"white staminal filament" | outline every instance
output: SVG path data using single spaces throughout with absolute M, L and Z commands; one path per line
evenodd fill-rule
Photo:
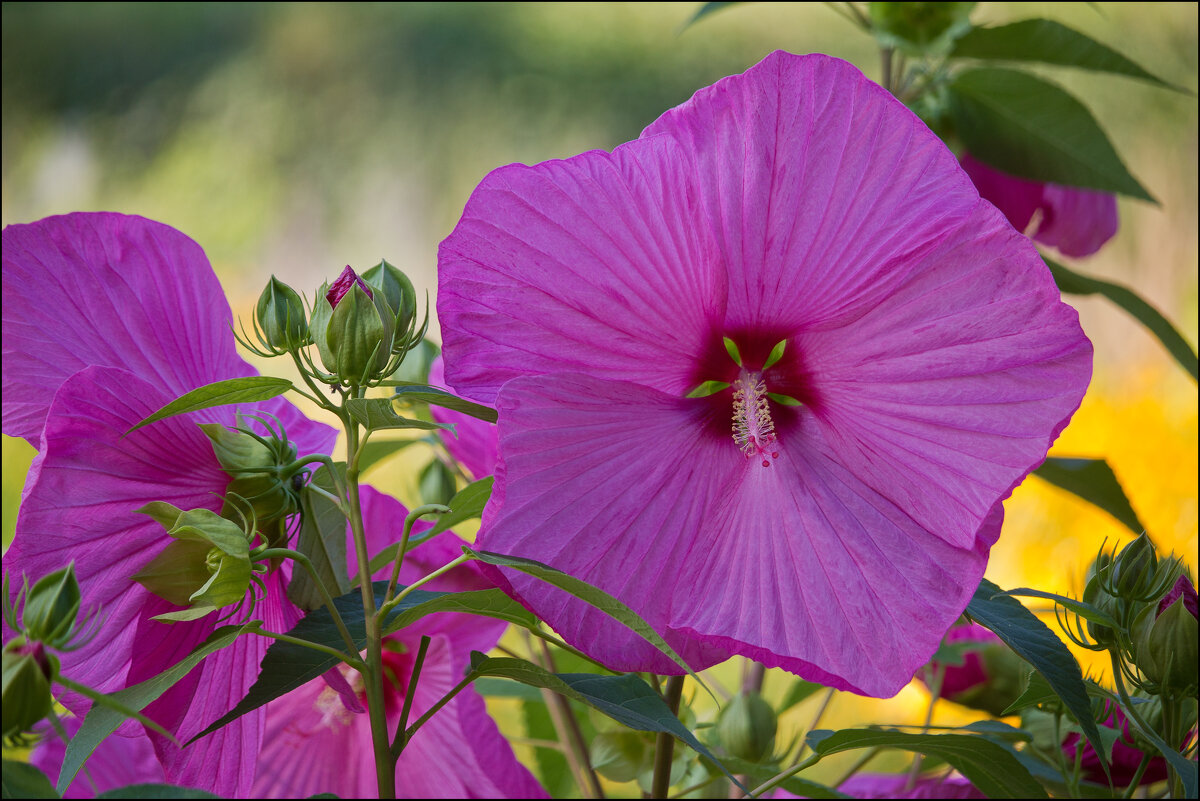
M 733 417 L 733 438 L 747 458 L 762 458 L 762 467 L 769 467 L 771 459 L 778 458 L 777 442 L 768 404 L 767 391 L 761 373 L 742 370 L 734 384 Z

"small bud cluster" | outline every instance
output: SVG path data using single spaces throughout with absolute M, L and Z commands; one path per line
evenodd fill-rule
M 348 265 L 333 284 L 323 284 L 317 291 L 311 315 L 306 314 L 304 302 L 299 294 L 273 276 L 259 298 L 253 323 L 258 346 L 251 344 L 245 332 L 238 338 L 245 347 L 262 356 L 293 355 L 309 376 L 334 386 L 374 386 L 397 370 L 406 354 L 420 344 L 428 328 L 428 312 L 421 323 L 417 323 L 415 290 L 405 274 L 385 260 L 360 276 Z M 307 352 L 308 346 L 316 346 L 322 370 Z

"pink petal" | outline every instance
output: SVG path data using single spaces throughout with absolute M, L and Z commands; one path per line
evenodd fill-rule
M 140 724 L 132 723 L 123 724 L 113 735 L 103 741 L 68 788 L 63 798 L 91 798 L 100 793 L 134 784 L 164 782 L 164 776 L 151 744 Z M 29 761 L 45 773 L 52 783 L 56 785 L 65 755 L 66 745 L 49 726 L 45 726 L 42 739 L 30 754 Z M 73 737 L 83 721 L 78 718 L 65 718 L 63 722 L 68 735 Z
M 1096 252 L 1117 233 L 1119 225 L 1116 196 L 1110 194 L 1072 187 L 1046 184 L 1043 202 L 1043 220 L 1033 237 L 1036 241 L 1055 248 L 1064 255 L 1075 258 L 1082 258 Z
M 703 205 L 717 234 L 729 279 L 729 308 L 724 331 L 767 330 L 787 333 L 855 316 L 888 295 L 906 276 L 912 264 L 947 228 L 967 218 L 974 205 L 975 190 L 942 142 L 914 115 L 847 61 L 819 55 L 797 57 L 777 50 L 742 75 L 726 77 L 665 114 L 647 128 L 641 138 L 666 135 L 680 142 L 697 170 Z
M 503 388 L 498 402 L 505 424 L 497 486 L 477 542 L 479 548 L 537 559 L 600 587 L 635 609 L 697 670 L 736 652 L 830 685 L 874 695 L 894 695 L 929 657 L 949 624 L 961 613 L 983 573 L 987 551 L 999 531 L 1001 508 L 997 502 L 970 548 L 960 549 L 917 525 L 904 510 L 847 471 L 815 426 L 812 436 L 791 441 L 769 469 L 741 456 L 731 436 L 712 438 L 696 405 L 647 388 L 573 375 L 515 379 Z M 504 569 L 513 591 L 568 641 L 617 670 L 679 671 L 638 637 L 600 613 L 539 581 Z
M 995 205 L 1018 232 L 1025 233 L 1034 215 L 1042 204 L 1046 184 L 1012 176 L 997 170 L 979 161 L 965 151 L 960 158 L 960 165 L 975 185 L 981 197 Z
M 68 376 L 92 364 L 125 369 L 164 389 L 170 399 L 211 381 L 255 373 L 236 353 L 230 330 L 232 313 L 203 250 L 190 239 L 170 227 L 143 218 L 105 213 L 75 213 L 3 229 L 3 283 L 4 433 L 37 443 L 52 395 Z
M 843 783 L 836 789 L 853 797 L 865 799 L 890 799 L 894 798 L 923 799 L 982 799 L 987 797 L 965 778 L 957 775 L 941 777 L 937 776 L 918 777 L 911 788 L 908 774 L 880 774 L 858 773 Z
M 494 473 L 498 455 L 498 436 L 496 426 L 474 417 L 442 407 L 431 406 L 430 410 L 435 422 L 455 424 L 456 434 L 445 430 L 438 432 L 448 452 L 469 471 L 473 478 L 479 479 Z M 435 386 L 445 386 L 443 357 L 438 356 L 430 366 L 429 383 Z
M 686 169 L 686 155 L 669 140 L 630 142 L 610 154 L 599 151 L 535 166 L 513 165 L 490 172 L 473 194 L 457 227 L 439 248 L 440 287 L 438 300 L 449 384 L 476 399 L 491 403 L 503 381 L 519 375 L 571 370 L 642 383 L 683 395 L 696 383 L 690 370 L 713 326 L 719 324 L 725 300 L 724 274 L 702 219 L 697 187 Z
M 1077 312 L 1059 301 L 1059 292 L 1028 241 L 1011 229 L 987 203 L 979 203 L 973 225 L 951 231 L 913 263 L 906 280 L 851 322 L 801 334 L 796 347 L 805 354 L 819 400 L 812 424 L 823 432 L 838 460 L 868 486 L 903 509 L 914 522 L 955 546 L 970 549 L 985 515 L 1037 466 L 1080 402 L 1090 379 L 1092 347 L 1079 327 Z
M 348 713 L 333 692 L 317 679 L 268 705 L 267 725 L 253 795 L 263 797 L 301 797 L 328 791 L 345 798 L 373 797 L 377 792 L 368 716 Z M 397 797 L 429 798 L 545 797 L 544 791 L 516 759 L 473 689 L 468 688 L 430 719 L 411 740 L 396 766 Z M 433 637 L 413 701 L 410 724 L 459 681 L 467 662 L 444 636 Z M 401 699 L 398 693 L 389 696 L 388 712 L 389 730 L 398 726 Z M 416 645 L 405 637 L 404 642 L 411 650 Z

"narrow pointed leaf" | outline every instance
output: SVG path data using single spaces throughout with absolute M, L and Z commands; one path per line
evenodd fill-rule
M 821 757 L 862 748 L 898 748 L 940 758 L 964 775 L 987 798 L 1047 798 L 1045 791 L 1023 766 L 1003 747 L 980 736 L 956 734 L 915 734 L 886 730 L 849 729 L 836 732 L 814 732 L 809 735 L 809 745 Z
M 1135 318 L 1155 336 L 1168 352 L 1193 379 L 1197 381 L 1199 365 L 1196 352 L 1180 332 L 1156 308 L 1130 289 L 1122 285 L 1078 273 L 1043 255 L 1044 260 L 1061 292 L 1083 296 L 1099 294 L 1123 309 Z
M 1118 627 L 1118 623 L 1107 613 L 1089 604 L 1058 594 L 1027 588 L 1019 588 L 1007 591 L 1002 594 L 1020 597 L 1035 597 L 1054 601 L 1088 620 L 1111 628 Z
M 1013 597 L 1003 594 L 1002 590 L 987 579 L 982 579 L 966 611 L 970 617 L 993 632 L 1020 656 L 1032 665 L 1055 691 L 1068 711 L 1074 716 L 1086 738 L 1099 753 L 1103 745 L 1092 712 L 1087 690 L 1078 662 L 1062 642 L 1050 629 Z
M 472 673 L 476 675 L 508 678 L 530 686 L 548 689 L 588 705 L 626 726 L 640 731 L 669 733 L 714 763 L 742 789 L 746 789 L 722 764 L 681 722 L 658 693 L 634 674 L 609 676 L 586 673 L 552 673 L 523 659 L 503 658 L 490 658 L 479 652 L 472 652 Z
M 948 87 L 951 113 L 957 133 L 973 156 L 1000 170 L 1028 179 L 1123 194 L 1152 202 L 1157 202 L 1126 169 L 1107 137 L 1085 106 L 1061 88 L 1027 73 L 1000 68 L 979 68 L 960 72 Z
M 243 715 L 315 679 L 339 663 L 337 658 L 304 646 L 276 640 L 268 649 L 261 664 L 260 674 L 243 699 L 229 712 L 188 742 L 193 742 L 217 730 Z M 497 618 L 528 627 L 534 625 L 534 618 L 529 612 L 498 589 L 454 593 L 414 590 L 382 620 L 381 629 L 384 634 L 391 633 L 427 615 L 440 612 L 458 612 Z M 328 610 L 323 606 L 309 613 L 286 633 L 292 637 L 342 650 L 346 646 Z M 367 645 L 361 591 L 355 590 L 333 600 L 360 652 Z M 383 603 L 388 581 L 373 582 L 374 598 L 377 607 Z
M 463 413 L 490 423 L 495 423 L 497 419 L 497 411 L 493 408 L 464 399 L 443 390 L 431 386 L 409 385 L 396 387 L 393 396 L 396 400 L 428 403 Z
M 346 410 L 355 421 L 371 430 L 402 429 L 410 429 L 431 430 L 438 429 L 455 430 L 453 425 L 402 417 L 395 413 L 390 398 L 363 398 L 347 400 Z
M 301 492 L 302 520 L 296 548 L 308 558 L 324 585 L 333 596 L 346 594 L 351 588 L 346 562 L 346 518 L 331 500 L 306 488 Z M 296 565 L 286 591 L 289 599 L 303 610 L 309 611 L 323 605 L 323 596 L 307 570 Z M 322 467 L 313 474 L 310 483 L 336 496 L 335 484 L 326 467 Z M 336 465 L 344 480 L 345 462 Z
M 1044 704 L 1052 704 L 1058 701 L 1058 696 L 1042 676 L 1035 671 L 1031 671 L 1026 678 L 1026 685 L 1020 696 L 1016 699 L 1001 713 L 1006 716 L 1017 712 L 1023 709 Z
M 238 636 L 260 626 L 262 621 L 252 621 L 242 626 L 225 626 L 217 629 L 199 646 L 186 657 L 172 667 L 152 678 L 114 693 L 110 696 L 122 704 L 137 711 L 142 710 L 188 674 L 206 656 L 234 642 Z M 58 792 L 65 792 L 82 766 L 98 745 L 127 718 L 111 708 L 94 704 L 75 735 L 67 745 L 58 781 Z
M 280 395 L 293 387 L 290 380 L 266 376 L 249 376 L 210 383 L 186 393 L 167 404 L 129 429 L 126 434 L 157 421 L 170 417 L 199 410 L 231 404 L 260 402 Z
M 435 526 L 421 535 L 421 541 L 447 530 L 465 520 L 480 517 L 490 497 L 494 480 L 491 475 L 472 483 L 458 492 L 447 505 L 451 510 L 440 516 Z
M 554 568 L 534 560 L 473 550 L 464 546 L 464 552 L 488 564 L 512 568 L 528 574 L 553 585 L 590 604 L 632 630 L 680 666 L 702 686 L 708 689 L 691 668 L 662 638 L 648 623 L 625 604 L 602 590 Z
M 727 0 L 723 2 L 705 2 L 696 12 L 680 29 L 680 33 L 703 18 L 714 12 L 730 6 L 738 4 L 735 0 Z
M 812 695 L 826 687 L 818 683 L 808 681 L 801 679 L 796 679 L 789 691 L 782 704 L 777 711 L 779 715 L 788 709 L 802 702 Z
M 1135 512 L 1110 466 L 1102 459 L 1074 459 L 1050 457 L 1034 471 L 1034 475 L 1095 505 L 1107 512 L 1136 534 L 1143 532 L 1145 528 Z
M 1178 91 L 1186 91 L 1158 78 L 1121 54 L 1081 33 L 1057 22 L 1045 19 L 1029 19 L 995 27 L 976 27 L 958 39 L 950 57 L 1034 62 L 1085 69 L 1136 78 Z

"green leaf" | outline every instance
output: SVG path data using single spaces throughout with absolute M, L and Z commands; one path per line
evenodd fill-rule
M 691 668 L 662 638 L 648 623 L 622 602 L 602 590 L 552 567 L 534 560 L 474 550 L 464 546 L 464 552 L 488 564 L 516 569 L 547 582 L 588 603 L 632 630 L 680 666 L 702 686 L 708 689 Z
M 739 3 L 732 1 L 724 2 L 705 2 L 696 12 L 680 29 L 680 34 L 684 30 L 697 22 L 704 17 L 714 12 Z
M 306 486 L 301 493 L 302 517 L 296 550 L 308 557 L 321 581 L 332 595 L 338 596 L 349 592 L 351 586 L 347 571 L 346 552 L 346 517 L 332 501 Z M 287 597 L 306 612 L 324 604 L 323 594 L 306 569 L 296 565 L 287 588 Z M 314 485 L 336 496 L 335 483 L 326 466 L 321 466 L 311 477 L 309 485 Z M 346 464 L 337 461 L 336 466 L 344 483 Z
M 1102 746 L 1100 735 L 1092 716 L 1091 706 L 1078 662 L 1062 642 L 1050 629 L 1013 597 L 1004 594 L 1000 588 L 985 578 L 981 582 L 965 611 L 970 617 L 993 632 L 1020 656 L 1032 665 L 1046 680 L 1079 724 L 1086 738 L 1099 753 Z
M 54 799 L 61 798 L 44 773 L 34 766 L 24 762 L 4 759 L 0 788 L 2 788 L 2 798 Z
M 368 441 L 361 451 L 358 464 L 360 472 L 364 472 L 370 467 L 374 466 L 385 459 L 414 444 L 425 442 L 423 438 L 415 439 L 389 440 L 374 440 Z
M 608 676 L 585 673 L 552 673 L 523 659 L 503 658 L 490 658 L 479 652 L 472 652 L 472 674 L 507 678 L 532 686 L 551 690 L 572 699 L 585 703 L 626 726 L 640 731 L 669 733 L 714 763 L 742 789 L 746 789 L 679 720 L 660 695 L 635 674 Z
M 112 694 L 111 697 L 126 706 L 139 711 L 157 699 L 172 686 L 183 678 L 206 656 L 234 642 L 238 636 L 260 626 L 262 621 L 252 621 L 242 626 L 225 626 L 217 629 L 185 658 L 156 676 Z M 75 735 L 68 743 L 58 781 L 59 792 L 64 792 L 95 748 L 125 720 L 125 716 L 110 708 L 94 704 Z
M 980 736 L 956 734 L 914 734 L 888 730 L 848 729 L 832 733 L 822 732 L 810 733 L 808 740 L 815 753 L 822 757 L 855 749 L 884 747 L 903 749 L 937 757 L 951 765 L 968 779 L 987 798 L 1047 798 L 1043 788 L 1017 760 L 1003 747 Z
M 798 679 L 794 681 L 777 713 L 781 714 L 788 709 L 802 702 L 812 695 L 826 687 L 818 683 L 806 681 L 802 679 Z
M 1102 459 L 1074 459 L 1049 457 L 1032 474 L 1089 502 L 1107 512 L 1138 535 L 1145 530 L 1109 465 Z
M 821 784 L 793 776 L 783 781 L 776 786 L 800 798 L 827 799 L 854 798 L 853 797 Z M 748 776 L 754 787 L 764 784 L 780 772 L 779 767 L 751 762 L 725 754 L 722 759 L 727 769 L 738 775 Z
M 491 495 L 494 478 L 489 476 L 472 483 L 454 495 L 447 505 L 451 511 L 440 516 L 434 527 L 421 535 L 421 541 L 440 533 L 465 520 L 480 517 Z
M 403 402 L 411 401 L 431 404 L 446 408 L 492 423 L 497 422 L 497 411 L 493 408 L 461 398 L 441 389 L 430 386 L 415 385 L 397 386 L 394 391 L 394 399 Z
M 1020 696 L 1016 699 L 1001 713 L 1006 716 L 1027 708 L 1042 705 L 1057 705 L 1059 701 L 1058 696 L 1043 677 L 1035 671 L 1031 671 L 1026 678 L 1026 685 Z
M 210 383 L 188 392 L 167 404 L 126 431 L 126 435 L 144 426 L 172 416 L 209 408 L 232 404 L 258 402 L 279 396 L 293 387 L 290 380 L 266 376 L 249 376 Z
M 511 680 L 499 678 L 489 678 L 485 677 L 477 680 L 474 684 L 475 690 L 480 694 L 486 697 L 505 698 L 516 698 L 533 704 L 544 704 L 544 699 L 541 693 L 535 688 Z
M 1043 259 L 1050 270 L 1061 292 L 1083 296 L 1099 294 L 1123 309 L 1135 318 L 1155 336 L 1173 358 L 1197 381 L 1198 365 L 1197 355 L 1183 335 L 1153 306 L 1127 287 L 1073 271 L 1043 255 Z
M 275 640 L 267 650 L 260 667 L 260 674 L 245 696 L 233 709 L 190 740 L 189 744 L 217 730 L 243 715 L 311 681 L 338 664 L 337 657 L 294 643 Z M 440 612 L 458 612 L 493 617 L 526 626 L 535 625 L 532 614 L 496 588 L 484 590 L 455 593 L 414 590 L 389 612 L 380 625 L 384 635 L 393 632 L 429 614 Z M 323 606 L 310 612 L 286 633 L 292 637 L 344 650 L 345 643 L 327 608 Z M 366 641 L 361 591 L 355 590 L 333 600 L 359 650 L 365 649 Z M 377 607 L 383 603 L 388 581 L 373 582 L 374 598 Z
M 578 792 L 563 750 L 546 747 L 534 746 L 534 757 L 536 764 L 536 775 L 551 798 L 566 798 Z M 558 734 L 554 726 L 548 706 L 544 701 L 540 690 L 505 679 L 480 678 L 476 683 L 477 690 L 480 682 L 494 681 L 524 688 L 538 695 L 538 702 L 525 702 L 521 706 L 526 735 L 534 740 L 557 741 Z
M 1043 19 L 1029 19 L 995 27 L 976 27 L 959 39 L 951 53 L 950 57 L 1034 62 L 1079 68 L 1137 78 L 1178 91 L 1186 91 L 1156 77 L 1119 53 L 1081 33 L 1055 21 Z
M 212 793 L 198 789 L 166 784 L 152 783 L 131 785 L 106 791 L 96 796 L 97 799 L 218 799 L 222 797 Z
M 1079 101 L 1059 87 L 1027 73 L 999 68 L 978 68 L 960 72 L 949 86 L 949 106 L 957 133 L 972 155 L 996 168 L 1027 179 L 1123 194 L 1158 203 L 1129 173 L 1106 136 L 1089 111 Z
M 1057 594 L 1028 588 L 1018 588 L 1003 593 L 1010 596 L 1029 597 L 1035 597 L 1053 601 L 1092 622 L 1112 628 L 1118 627 L 1118 623 L 1106 612 L 1087 603 Z
M 346 400 L 346 410 L 354 420 L 371 431 L 393 429 L 414 429 L 427 430 L 442 429 L 454 431 L 454 425 L 401 417 L 394 412 L 390 398 L 357 398 Z

